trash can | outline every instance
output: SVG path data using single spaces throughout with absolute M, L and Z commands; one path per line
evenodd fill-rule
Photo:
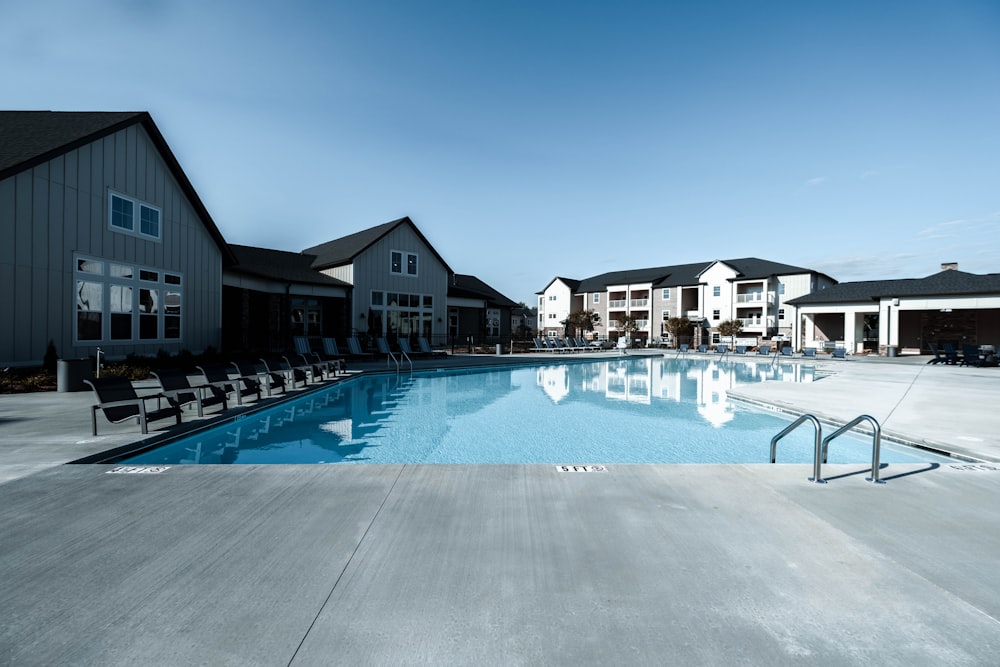
M 57 392 L 66 392 L 86 391 L 90 388 L 84 383 L 84 379 L 89 379 L 93 377 L 90 358 L 81 358 L 79 359 L 57 359 Z
M 891 346 L 887 346 L 887 357 L 892 358 L 897 357 L 898 347 L 893 345 L 889 345 Z
M 496 355 L 498 356 L 502 355 L 502 344 L 497 343 L 499 344 L 496 344 Z

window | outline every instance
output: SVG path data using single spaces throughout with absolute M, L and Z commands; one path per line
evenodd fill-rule
M 110 226 L 112 230 L 157 240 L 161 239 L 161 210 L 147 203 L 131 199 L 120 194 L 110 193 L 109 200 Z M 136 229 L 136 208 L 138 208 L 138 229 Z
M 670 319 L 670 312 L 666 310 L 662 312 L 662 321 L 666 321 Z
M 779 283 L 778 290 L 779 295 L 784 295 L 785 293 L 785 284 L 783 283 Z
M 176 341 L 181 339 L 182 297 L 182 276 L 125 264 L 109 263 L 89 258 L 75 257 L 76 340 L 80 342 L 120 342 L 169 340 Z
M 780 320 L 784 320 L 784 309 L 779 307 L 778 312 L 778 319 Z
M 112 227 L 130 232 L 134 230 L 134 226 L 133 213 L 134 205 L 132 201 L 116 195 L 112 193 L 111 198 L 111 218 L 110 223 Z
M 663 288 L 662 293 L 662 300 L 669 300 L 670 296 L 670 289 L 668 288 Z
M 415 277 L 418 275 L 418 255 L 394 250 L 390 252 L 390 273 L 400 275 L 405 275 Z M 405 273 L 404 270 L 404 260 L 405 262 Z
M 549 301 L 556 301 L 557 297 L 556 295 L 549 295 L 548 298 Z
M 713 310 L 712 319 L 715 320 L 719 320 L 720 318 L 720 310 Z
M 595 304 L 599 304 L 600 302 L 600 293 L 594 293 L 592 302 Z
M 717 297 L 721 296 L 721 287 L 719 286 L 713 286 L 712 291 L 713 289 L 713 297 Z

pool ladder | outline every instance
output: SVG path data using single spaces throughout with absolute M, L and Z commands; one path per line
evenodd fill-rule
M 881 429 L 878 421 L 868 415 L 860 415 L 825 438 L 822 437 L 822 427 L 819 421 L 814 415 L 804 414 L 771 439 L 770 446 L 770 463 L 776 463 L 776 450 L 777 442 L 785 436 L 807 421 L 811 422 L 815 428 L 813 476 L 808 479 L 817 483 L 826 483 L 821 476 L 821 464 L 827 463 L 827 459 L 829 443 L 834 439 L 847 432 L 865 420 L 873 426 L 872 467 L 871 476 L 865 480 L 878 484 L 885 483 L 879 479 Z
M 411 375 L 413 371 L 413 364 L 411 359 L 402 348 L 399 352 L 400 356 L 397 360 L 396 355 L 389 349 L 387 349 L 386 365 L 388 369 L 390 366 L 390 359 L 395 365 L 397 374 L 401 373 L 401 365 L 403 358 L 408 362 Z

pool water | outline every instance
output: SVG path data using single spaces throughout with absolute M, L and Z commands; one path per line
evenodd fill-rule
M 630 357 L 586 362 L 566 361 L 534 366 L 365 375 L 159 447 L 121 462 L 132 464 L 296 464 L 307 463 L 370 464 L 431 463 L 450 464 L 529 463 L 574 464 L 639 463 L 768 463 L 771 439 L 793 419 L 728 400 L 727 391 L 751 383 L 776 381 L 805 383 L 820 381 L 813 367 L 795 363 L 733 359 L 724 361 L 662 357 Z M 778 442 L 778 463 L 812 463 L 814 431 L 805 424 Z M 845 435 L 830 444 L 829 463 L 871 463 L 871 439 Z M 881 461 L 913 463 L 939 459 L 924 451 L 882 444 Z

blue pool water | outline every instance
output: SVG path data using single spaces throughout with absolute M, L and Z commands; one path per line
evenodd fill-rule
M 756 409 L 726 399 L 728 390 L 750 383 L 774 381 L 805 383 L 819 381 L 812 366 L 737 359 L 726 361 L 656 357 L 633 357 L 589 362 L 566 361 L 537 366 L 425 372 L 410 375 L 380 374 L 359 377 L 124 460 L 128 464 L 395 463 L 518 463 L 587 464 L 624 463 L 768 463 L 771 438 L 792 421 L 786 416 Z M 779 441 L 778 463 L 812 463 L 814 429 L 806 425 Z M 841 437 L 830 444 L 829 463 L 871 463 L 871 438 Z M 924 451 L 882 444 L 882 462 L 921 462 L 937 458 Z

